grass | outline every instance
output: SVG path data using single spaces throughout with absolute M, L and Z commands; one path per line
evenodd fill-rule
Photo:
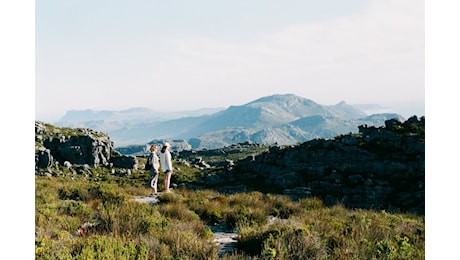
M 351 210 L 341 206 L 325 207 L 320 199 L 314 198 L 293 201 L 287 197 L 256 192 L 226 195 L 210 190 L 190 190 L 183 188 L 160 195 L 160 203 L 152 206 L 131 200 L 131 196 L 148 194 L 149 190 L 140 185 L 142 178 L 133 176 L 121 186 L 117 178 L 129 178 L 115 176 L 111 182 L 106 182 L 64 177 L 37 177 L 35 196 L 35 253 L 37 259 L 216 259 L 218 249 L 213 242 L 213 236 L 209 226 L 215 223 L 225 223 L 227 227 L 238 231 L 238 251 L 221 258 L 226 259 L 424 259 L 424 244 L 425 238 L 424 217 L 408 214 L 391 214 L 384 211 L 360 210 Z
M 145 187 L 150 174 L 142 170 L 133 170 L 129 173 L 124 169 L 111 169 L 103 167 L 90 167 L 89 171 L 82 173 L 55 164 L 48 169 L 55 177 L 35 176 L 35 259 L 217 259 L 218 248 L 214 243 L 210 225 L 223 224 L 229 229 L 238 232 L 237 251 L 220 258 L 223 259 L 425 259 L 425 217 L 411 214 L 393 214 L 388 212 L 359 209 L 348 209 L 340 205 L 326 207 L 322 200 L 313 197 L 293 201 L 287 196 L 255 192 L 224 194 L 208 189 L 188 189 L 180 185 L 171 193 L 164 193 L 159 196 L 160 203 L 153 206 L 135 201 L 130 197 L 150 194 L 150 189 Z M 201 154 L 190 155 L 190 158 L 176 158 L 172 183 L 191 183 L 207 175 L 218 174 L 224 171 L 221 161 L 235 160 L 267 151 L 267 147 L 245 146 L 235 153 L 222 149 L 223 154 L 205 156 Z M 84 129 L 55 128 L 48 124 L 44 137 L 85 133 Z M 190 162 L 196 156 L 203 157 L 204 161 L 216 165 L 208 169 L 200 169 L 180 163 L 182 159 Z M 158 180 L 159 190 L 163 189 L 164 174 Z M 41 146 L 43 138 L 37 138 L 36 147 Z M 139 165 L 144 165 L 146 158 L 138 158 Z

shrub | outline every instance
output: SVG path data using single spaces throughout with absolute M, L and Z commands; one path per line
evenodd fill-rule
M 178 189 L 171 193 L 164 193 L 159 197 L 160 203 L 154 206 L 128 199 L 132 195 L 148 193 L 148 189 L 133 184 L 127 177 L 123 185 L 112 183 L 97 183 L 85 180 L 72 180 L 66 177 L 52 178 L 36 176 L 35 219 L 35 251 L 37 259 L 111 259 L 115 256 L 127 259 L 216 259 L 217 247 L 212 241 L 213 235 L 207 224 L 224 221 L 228 228 L 238 230 L 238 251 L 221 257 L 223 259 L 423 259 L 425 238 L 424 217 L 410 214 L 393 214 L 382 211 L 347 209 L 341 205 L 326 208 L 318 198 L 310 198 L 293 201 L 287 197 L 254 192 L 225 195 L 209 190 L 198 190 Z M 83 232 L 77 233 L 84 223 L 95 224 Z
M 186 222 L 192 221 L 196 221 L 200 220 L 199 216 L 194 212 L 188 209 L 188 208 L 185 204 L 179 203 L 164 203 L 159 205 L 158 210 L 162 216 L 164 216 L 168 218 L 175 219 Z
M 73 247 L 72 255 L 73 259 L 148 259 L 149 251 L 148 247 L 134 239 L 130 239 L 123 237 L 117 237 L 96 235 L 89 238 L 80 240 Z
M 291 215 L 296 214 L 300 214 L 302 208 L 301 204 L 295 202 L 290 199 L 289 197 L 285 196 L 279 196 L 267 195 L 267 198 L 266 203 L 270 205 L 271 203 L 271 206 L 270 213 L 274 216 L 281 218 L 289 218 Z

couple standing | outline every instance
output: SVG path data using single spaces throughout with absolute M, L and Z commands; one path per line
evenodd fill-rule
M 155 144 L 151 145 L 150 149 L 151 153 L 147 159 L 150 160 L 152 166 L 150 170 L 150 181 L 149 185 L 152 190 L 152 195 L 157 195 L 157 184 L 159 175 L 159 171 L 160 165 L 163 173 L 165 174 L 164 184 L 165 192 L 170 192 L 170 182 L 172 171 L 173 171 L 171 154 L 169 150 L 171 146 L 169 142 L 165 142 L 158 156 L 157 154 L 158 146 Z

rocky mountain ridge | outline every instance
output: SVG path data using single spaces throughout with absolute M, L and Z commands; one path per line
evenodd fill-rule
M 316 139 L 293 145 L 277 145 L 267 146 L 249 141 L 217 149 L 213 149 L 172 151 L 177 167 L 195 167 L 201 169 L 203 177 L 193 182 L 175 183 L 175 185 L 196 189 L 215 189 L 223 193 L 255 191 L 283 194 L 295 199 L 306 197 L 319 197 L 328 205 L 340 203 L 351 208 L 363 208 L 382 209 L 392 211 L 409 211 L 424 215 L 425 181 L 425 118 L 414 116 L 403 122 L 396 119 L 386 120 L 384 126 L 380 127 L 361 125 L 358 133 L 351 133 L 327 139 Z M 61 176 L 70 173 L 91 176 L 96 169 L 104 168 L 112 174 L 129 175 L 131 171 L 144 170 L 138 164 L 138 157 L 131 155 L 123 155 L 115 150 L 108 135 L 89 129 L 71 129 L 59 128 L 40 122 L 35 122 L 36 149 L 35 162 L 37 175 Z M 220 161 L 207 162 L 202 158 L 224 158 Z M 244 151 L 253 151 L 253 155 L 241 157 Z
M 313 196 L 322 199 L 326 205 L 342 204 L 351 208 L 365 208 L 380 209 L 398 212 L 404 212 L 408 211 L 424 214 L 425 206 L 425 117 L 418 118 L 414 116 L 404 122 L 394 119 L 385 121 L 385 126 L 379 127 L 363 125 L 359 127 L 359 133 L 340 135 L 330 139 L 317 139 L 291 146 L 270 146 L 269 151 L 233 162 L 230 170 L 223 174 L 209 175 L 190 186 L 194 188 L 215 188 L 224 193 L 245 192 L 256 190 L 267 193 L 279 193 L 287 195 L 294 199 Z M 206 153 L 212 151 L 202 151 Z
M 343 101 L 333 106 L 326 106 L 318 104 L 314 101 L 291 94 L 286 94 L 263 97 L 243 105 L 235 106 L 213 113 L 175 118 L 163 119 L 161 114 L 153 115 L 152 111 L 149 111 L 137 120 L 135 114 L 144 111 L 135 110 L 126 112 L 124 116 L 129 115 L 129 120 L 123 121 L 114 120 L 114 114 L 106 115 L 106 120 L 99 120 L 101 115 L 94 116 L 95 120 L 83 122 L 70 122 L 61 121 L 56 125 L 68 127 L 88 127 L 98 131 L 107 132 L 111 137 L 116 147 L 121 147 L 133 145 L 143 145 L 155 139 L 184 139 L 195 149 L 205 148 L 209 149 L 216 148 L 240 142 L 249 141 L 268 145 L 275 144 L 293 144 L 317 138 L 327 138 L 342 134 L 358 131 L 358 126 L 363 124 L 379 126 L 383 125 L 385 120 L 395 118 L 403 119 L 399 114 L 382 114 L 368 116 L 359 109 L 347 104 Z M 72 117 L 78 119 L 78 114 L 75 110 Z

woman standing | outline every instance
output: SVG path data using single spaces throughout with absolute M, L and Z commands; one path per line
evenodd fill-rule
M 159 158 L 157 154 L 157 150 L 158 146 L 156 144 L 152 144 L 150 148 L 151 153 L 148 158 L 152 166 L 150 169 L 150 186 L 152 190 L 152 192 L 151 196 L 155 196 L 157 193 L 157 185 L 159 173 L 159 169 L 160 165 Z
M 167 142 L 165 142 L 161 150 L 160 155 L 160 159 L 162 171 L 165 175 L 164 183 L 165 189 L 166 192 L 170 192 L 170 181 L 173 170 L 172 163 L 172 158 L 169 149 L 172 146 Z

